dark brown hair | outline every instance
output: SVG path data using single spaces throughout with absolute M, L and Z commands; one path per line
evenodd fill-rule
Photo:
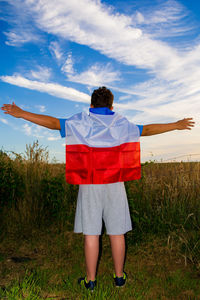
M 109 107 L 107 108 L 111 109 L 113 103 L 114 97 L 111 91 L 105 87 L 103 86 L 104 87 L 99 87 L 99 88 L 93 91 L 91 98 L 91 106 L 92 104 L 95 108 L 100 107 Z

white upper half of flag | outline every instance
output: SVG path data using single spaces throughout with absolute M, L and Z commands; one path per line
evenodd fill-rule
M 117 113 L 110 115 L 95 114 L 91 112 L 88 114 L 84 112 L 73 115 L 71 118 L 66 120 L 65 126 L 66 134 L 66 145 L 85 145 L 91 147 L 113 147 L 118 146 L 125 143 L 139 142 L 140 135 L 140 131 L 137 125 L 133 124 L 126 118 Z

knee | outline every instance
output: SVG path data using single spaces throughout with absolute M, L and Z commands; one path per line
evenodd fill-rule
M 115 240 L 120 239 L 124 239 L 124 234 L 120 234 L 122 235 L 109 235 L 109 238 L 112 239 L 117 239 Z
M 120 235 L 109 235 L 109 236 L 111 243 L 115 243 L 124 242 L 125 240 L 124 234 Z
M 95 244 L 99 243 L 99 235 L 86 235 L 84 236 L 85 242 L 86 245 L 87 243 L 87 246 L 93 246 Z

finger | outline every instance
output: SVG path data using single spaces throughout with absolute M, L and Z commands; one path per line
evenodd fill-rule
M 4 109 L 5 108 L 8 108 L 12 106 L 9 104 L 3 104 Z
M 2 107 L 2 110 L 10 110 L 10 108 L 8 107 L 4 107 L 6 106 Z
M 7 108 L 5 107 L 1 107 L 2 110 L 7 110 Z

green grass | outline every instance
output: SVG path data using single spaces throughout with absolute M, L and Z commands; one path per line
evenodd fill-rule
M 111 254 L 108 237 L 103 234 L 102 241 L 102 252 L 97 276 L 98 284 L 93 294 L 77 285 L 77 279 L 81 276 L 85 274 L 85 269 L 83 249 L 83 236 L 67 232 L 59 234 L 54 232 L 44 233 L 39 232 L 27 240 L 5 239 L 0 247 L 0 252 L 3 253 L 0 265 L 0 299 L 16 300 L 21 299 L 37 300 L 46 299 L 128 299 L 142 300 L 147 299 L 200 299 L 199 273 L 190 265 L 185 266 L 184 260 L 177 248 L 171 248 L 167 243 L 167 239 L 163 238 L 147 237 L 147 240 L 134 245 L 128 244 L 127 254 L 125 268 L 128 274 L 128 280 L 126 286 L 120 289 L 114 287 L 112 278 L 113 268 Z M 25 255 L 32 259 L 28 262 L 16 263 L 10 259 L 14 256 L 23 257 Z M 6 254 L 10 249 L 10 255 Z

